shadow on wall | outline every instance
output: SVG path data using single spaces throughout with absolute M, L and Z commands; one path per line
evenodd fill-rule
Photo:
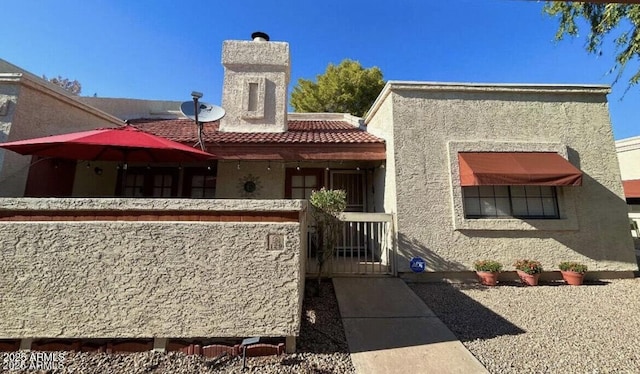
M 418 284 L 409 284 L 409 286 L 457 337 L 460 341 L 473 341 L 479 339 L 489 339 L 506 335 L 518 335 L 527 332 L 460 291 L 465 288 L 488 289 L 487 287 L 478 285 L 438 283 L 420 283 Z
M 398 244 L 399 254 L 406 256 L 407 264 L 412 257 L 421 257 L 426 261 L 427 267 L 426 271 L 464 271 L 468 269 L 460 263 L 452 261 L 449 261 L 441 257 L 424 245 L 416 240 L 402 233 L 398 233 Z

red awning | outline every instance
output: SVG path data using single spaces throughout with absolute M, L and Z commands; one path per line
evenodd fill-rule
M 582 172 L 557 153 L 545 152 L 459 152 L 458 157 L 460 169 L 460 186 L 494 185 L 534 185 L 557 186 L 578 186 L 582 184 Z
M 636 180 L 632 180 L 622 181 L 625 198 L 640 198 L 640 179 Z

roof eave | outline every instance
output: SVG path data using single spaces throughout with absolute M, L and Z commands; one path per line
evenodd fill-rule
M 282 143 L 227 143 L 223 144 L 207 144 L 206 151 L 216 155 L 218 160 L 242 160 L 285 161 L 323 161 L 346 160 L 369 161 L 382 161 L 386 159 L 386 149 L 384 143 L 288 143 L 285 148 Z

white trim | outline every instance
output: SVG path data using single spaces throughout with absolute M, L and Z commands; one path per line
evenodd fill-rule
M 341 221 L 350 222 L 392 222 L 393 218 L 393 215 L 389 213 L 375 213 L 353 212 L 345 212 L 341 214 L 340 219 Z
M 626 139 L 621 139 L 615 142 L 616 151 L 618 152 L 631 151 L 640 149 L 640 136 L 634 136 L 636 137 L 624 138 Z
M 426 81 L 413 81 L 391 80 L 386 83 L 396 89 L 414 89 L 441 90 L 447 91 L 456 90 L 470 90 L 474 91 L 480 89 L 491 91 L 497 90 L 504 91 L 535 91 L 535 92 L 552 90 L 555 92 L 566 92 L 587 91 L 591 93 L 610 93 L 610 85 L 586 84 L 547 84 L 525 83 L 488 83 L 466 82 L 448 82 Z

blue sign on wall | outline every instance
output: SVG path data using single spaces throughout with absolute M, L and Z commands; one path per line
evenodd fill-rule
M 410 267 L 413 272 L 419 273 L 424 272 L 426 268 L 426 264 L 425 260 L 419 257 L 415 257 L 410 260 Z

